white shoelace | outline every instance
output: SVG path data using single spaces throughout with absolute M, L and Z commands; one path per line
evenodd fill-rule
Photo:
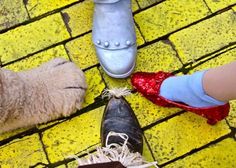
M 128 168 L 147 168 L 151 166 L 158 168 L 157 163 L 157 162 L 146 162 L 139 152 L 134 153 L 130 152 L 130 151 L 127 145 L 128 141 L 128 137 L 126 134 L 122 133 L 110 132 L 107 136 L 106 140 L 105 147 L 98 147 L 96 152 L 94 153 L 96 154 L 90 154 L 85 158 L 79 158 L 76 156 L 74 157 L 78 162 L 79 165 L 86 165 L 90 164 L 103 163 L 115 161 L 118 161 L 123 165 Z M 118 136 L 124 140 L 123 146 L 115 143 L 109 144 L 108 145 L 108 141 L 111 136 Z
M 112 98 L 110 97 L 114 96 L 118 98 L 123 97 L 121 96 L 126 96 L 131 94 L 131 91 L 127 88 L 115 88 L 111 89 L 105 89 L 102 94 L 102 98 L 109 97 L 107 98 Z

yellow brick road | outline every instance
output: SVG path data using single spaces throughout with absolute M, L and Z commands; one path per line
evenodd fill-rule
M 58 120 L 31 128 L 20 129 L 0 135 L 0 168 L 51 167 L 73 168 L 77 166 L 77 161 L 68 158 L 73 155 L 80 157 L 85 155 L 89 151 L 93 151 L 100 143 L 100 128 L 101 120 L 104 109 L 104 102 L 99 98 L 104 88 L 125 87 L 131 88 L 130 79 L 114 79 L 107 76 L 101 68 L 97 59 L 91 39 L 92 16 L 94 4 L 91 0 L 1 0 L 0 5 L 0 58 L 3 68 L 19 71 L 33 68 L 56 57 L 61 57 L 71 60 L 84 70 L 88 86 L 88 90 L 82 110 L 71 117 Z M 161 70 L 173 72 L 180 74 L 193 72 L 225 64 L 236 60 L 236 0 L 132 0 L 136 28 L 138 49 L 137 65 L 135 71 L 156 71 Z M 144 132 L 145 143 L 143 156 L 148 160 L 152 161 L 157 160 L 159 167 L 172 168 L 236 168 L 236 101 L 231 102 L 231 109 L 230 114 L 226 119 L 214 126 L 208 125 L 204 119 L 196 115 L 176 108 L 170 109 L 156 106 L 137 93 L 125 97 L 135 112 Z

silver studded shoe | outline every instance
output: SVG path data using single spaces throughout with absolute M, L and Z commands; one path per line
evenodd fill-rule
M 129 76 L 132 72 L 135 66 L 136 55 L 137 51 L 136 40 L 136 36 L 134 26 L 134 22 L 132 14 L 131 5 L 131 0 L 94 0 L 95 4 L 94 12 L 93 25 L 93 40 L 96 49 L 96 53 L 101 65 L 106 73 L 110 76 L 116 78 L 125 78 Z

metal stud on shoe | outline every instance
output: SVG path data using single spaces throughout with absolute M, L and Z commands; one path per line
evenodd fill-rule
M 126 41 L 126 45 L 129 46 L 131 45 L 131 41 L 127 40 L 129 41 Z
M 106 48 L 109 47 L 110 43 L 109 45 L 109 42 L 105 42 L 104 45 Z
M 97 44 L 100 45 L 101 45 L 101 41 L 99 40 L 97 40 Z
M 120 44 L 121 43 L 117 42 L 116 41 L 115 46 L 119 47 L 117 46 L 120 46 Z

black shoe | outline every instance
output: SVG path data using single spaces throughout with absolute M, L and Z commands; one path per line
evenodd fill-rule
M 105 146 L 106 140 L 106 138 L 109 132 L 124 133 L 129 137 L 127 147 L 133 152 L 138 152 L 142 155 L 143 146 L 142 131 L 137 119 L 132 109 L 126 100 L 122 97 L 118 98 L 113 96 L 109 101 L 105 109 L 103 116 L 101 127 L 101 133 L 102 145 Z M 120 145 L 124 145 L 124 140 L 118 136 L 111 136 L 110 138 L 109 136 L 108 144 L 115 143 Z

